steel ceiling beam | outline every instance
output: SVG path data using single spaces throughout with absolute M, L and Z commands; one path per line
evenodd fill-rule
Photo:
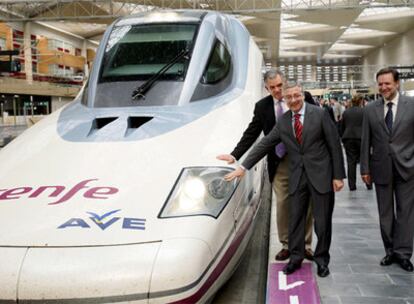
M 256 0 L 139 0 L 122 0 L 118 1 L 108 0 L 84 0 L 80 1 L 68 0 L 0 0 L 0 21 L 4 22 L 27 21 L 55 21 L 59 20 L 72 21 L 86 21 L 89 19 L 101 19 L 116 18 L 139 11 L 145 10 L 145 6 L 149 6 L 147 10 L 151 10 L 155 7 L 161 8 L 182 9 L 201 9 L 216 10 L 229 13 L 240 14 L 244 14 L 278 12 L 291 13 L 300 11 L 317 10 L 327 10 L 365 8 L 373 7 L 377 8 L 386 7 L 414 7 L 414 0 L 383 0 L 379 3 L 372 4 L 373 0 Z

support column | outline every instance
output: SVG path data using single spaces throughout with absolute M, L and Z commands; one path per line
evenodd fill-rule
M 24 69 L 26 76 L 26 81 L 30 86 L 33 82 L 32 64 L 31 37 L 31 22 L 25 22 L 24 25 L 24 45 L 23 43 L 24 51 L 24 65 L 25 69 Z
M 84 68 L 84 79 L 87 79 L 89 75 L 89 71 L 87 53 L 87 40 L 85 39 L 84 38 L 83 42 L 81 54 L 85 59 Z

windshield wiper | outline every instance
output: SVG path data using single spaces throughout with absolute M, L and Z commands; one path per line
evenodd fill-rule
M 149 79 L 132 92 L 132 98 L 134 99 L 145 99 L 145 95 L 151 88 L 158 79 L 176 63 L 182 58 L 189 59 L 189 49 L 184 49 L 179 53 L 169 62 L 165 65 L 155 74 Z

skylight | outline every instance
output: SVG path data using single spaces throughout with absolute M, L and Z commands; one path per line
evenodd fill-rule
M 356 44 L 346 43 L 334 43 L 329 50 L 330 51 L 354 51 L 372 48 L 375 46 L 369 45 Z
M 371 7 L 363 10 L 360 16 L 362 17 L 366 16 L 370 16 L 384 14 L 390 14 L 403 12 L 414 11 L 414 9 L 409 7 Z M 381 3 L 371 3 L 371 5 L 384 5 Z

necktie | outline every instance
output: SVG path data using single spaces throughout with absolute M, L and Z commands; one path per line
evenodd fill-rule
M 295 135 L 298 142 L 300 145 L 302 142 L 302 132 L 303 126 L 300 120 L 300 114 L 296 113 L 298 114 L 294 114 L 294 123 Z
M 385 117 L 385 122 L 388 129 L 390 133 L 392 132 L 393 118 L 393 114 L 392 109 L 393 103 L 391 102 L 387 102 L 388 110 Z
M 283 143 L 278 143 L 280 144 L 276 145 L 275 151 L 276 155 L 280 158 L 283 158 L 286 153 L 286 149 Z M 282 106 L 282 101 L 278 101 L 276 108 L 276 123 L 278 123 L 284 112 Z

